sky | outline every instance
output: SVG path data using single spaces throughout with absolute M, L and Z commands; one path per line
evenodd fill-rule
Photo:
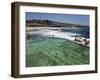
M 26 20 L 35 20 L 33 19 L 40 20 L 50 20 L 59 22 L 68 23 L 76 24 L 85 25 L 89 26 L 89 15 L 83 15 L 69 14 L 65 14 L 51 13 L 38 13 L 30 12 L 26 12 L 26 16 L 25 14 L 26 18 Z

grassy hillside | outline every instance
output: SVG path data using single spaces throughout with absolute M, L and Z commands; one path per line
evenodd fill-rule
M 42 39 L 37 38 L 36 40 L 31 39 L 27 39 L 26 42 L 26 67 L 44 66 L 50 66 L 65 65 L 76 65 L 85 64 L 89 64 L 89 48 L 78 44 L 72 42 L 64 39 L 54 38 L 46 38 Z

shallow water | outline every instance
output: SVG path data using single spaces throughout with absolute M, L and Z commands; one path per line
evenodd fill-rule
M 34 39 L 26 39 L 26 67 L 41 66 L 50 66 L 65 65 L 74 65 L 89 64 L 89 48 L 78 44 L 74 43 L 71 41 L 65 39 L 57 38 L 46 37 L 42 38 L 40 37 L 38 37 Z

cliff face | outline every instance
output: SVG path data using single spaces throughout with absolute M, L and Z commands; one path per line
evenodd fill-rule
M 54 21 L 46 20 L 26 20 L 26 26 L 29 27 L 88 27 L 90 26 L 81 25 L 68 23 L 63 23 Z

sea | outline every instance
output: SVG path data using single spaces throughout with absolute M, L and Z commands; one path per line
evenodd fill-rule
M 67 39 L 72 40 L 76 39 L 74 38 L 77 37 L 83 37 L 89 39 L 90 37 L 90 32 L 89 27 L 82 28 L 84 27 L 80 28 L 69 28 L 61 27 L 63 28 L 53 27 L 40 27 L 42 28 L 38 27 L 34 27 L 36 28 L 32 27 L 30 28 L 29 26 L 26 30 L 26 33 L 30 35 L 31 37 L 35 37 L 35 38 L 39 36 L 42 36 L 49 37 L 47 36 L 51 37 L 55 37 Z
M 71 28 L 63 28 L 59 29 L 50 29 L 52 30 L 56 30 L 56 31 L 60 30 L 62 32 L 74 33 L 72 34 L 76 33 L 74 34 L 78 34 L 80 35 L 75 35 L 72 37 L 82 37 L 89 38 L 90 36 L 90 32 L 89 28 L 73 28 L 75 29 Z

